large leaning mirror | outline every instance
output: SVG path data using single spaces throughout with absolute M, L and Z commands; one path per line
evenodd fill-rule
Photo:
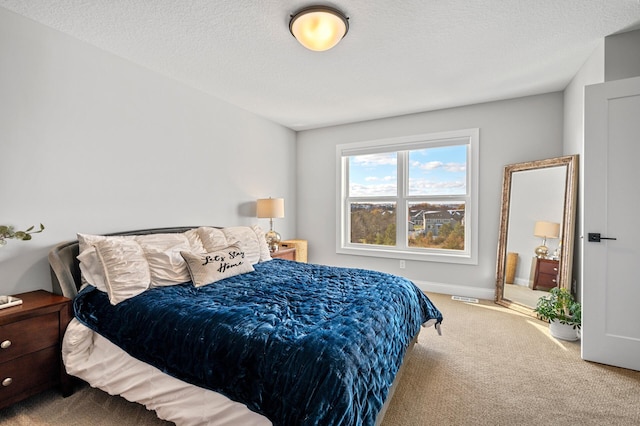
M 507 165 L 504 169 L 495 299 L 498 304 L 532 315 L 538 299 L 548 294 L 549 289 L 557 286 L 571 289 L 577 182 L 577 155 Z

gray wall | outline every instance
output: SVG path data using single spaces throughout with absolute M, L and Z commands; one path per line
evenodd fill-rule
M 41 288 L 51 289 L 47 258 L 48 250 L 58 242 L 75 239 L 76 232 L 99 233 L 153 227 L 206 224 L 222 226 L 257 223 L 268 229 L 268 220 L 255 219 L 255 200 L 264 196 L 284 197 L 286 218 L 275 221 L 284 238 L 295 238 L 295 132 L 258 117 L 82 42 L 0 8 L 0 201 L 0 224 L 13 225 L 22 229 L 41 222 L 48 228 L 29 242 L 11 240 L 0 251 L 0 294 L 12 294 Z
M 610 81 L 640 76 L 640 30 L 637 30 L 609 36 L 605 38 L 605 81 Z
M 604 82 L 604 40 L 602 40 L 591 55 L 571 81 L 564 92 L 564 109 L 565 113 L 563 147 L 563 155 L 579 154 L 577 205 L 573 267 L 573 284 L 575 293 L 579 296 L 581 291 L 582 247 L 582 235 L 583 211 L 582 207 L 584 172 L 583 162 L 584 144 L 584 86 Z
M 563 118 L 563 96 L 561 92 L 437 111 L 298 132 L 298 206 L 297 238 L 307 239 L 309 243 L 309 260 L 313 262 L 374 269 L 406 276 L 425 290 L 492 299 L 495 285 L 496 259 L 503 167 L 507 164 L 554 157 L 562 155 Z M 398 260 L 337 254 L 335 248 L 336 201 L 335 197 L 336 179 L 335 148 L 338 144 L 476 127 L 480 129 L 479 265 L 461 265 L 431 262 L 406 261 L 406 269 L 400 269 Z

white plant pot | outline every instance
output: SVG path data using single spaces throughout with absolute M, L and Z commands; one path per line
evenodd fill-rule
M 551 320 L 549 326 L 550 334 L 554 337 L 558 339 L 569 341 L 573 341 L 578 340 L 578 336 L 577 329 L 574 329 L 572 325 L 564 324 L 561 323 L 557 320 Z

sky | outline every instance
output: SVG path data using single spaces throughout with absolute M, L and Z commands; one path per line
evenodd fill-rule
M 409 158 L 409 196 L 452 194 L 458 195 L 466 193 L 466 165 L 467 145 L 456 145 L 452 146 L 432 148 L 410 151 Z M 386 153 L 354 156 L 349 157 L 349 183 L 350 197 L 397 196 L 397 152 Z

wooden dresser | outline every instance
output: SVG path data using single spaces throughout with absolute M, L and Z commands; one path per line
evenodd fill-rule
M 536 263 L 534 279 L 532 288 L 535 290 L 543 290 L 547 291 L 557 286 L 558 282 L 559 264 L 558 260 L 540 258 L 536 258 Z
M 72 389 L 70 377 L 66 374 L 61 357 L 61 341 L 67 326 L 72 317 L 71 300 L 42 290 L 14 295 L 23 300 L 23 304 L 0 310 L 0 409 L 54 386 L 59 385 L 64 396 L 71 395 Z

